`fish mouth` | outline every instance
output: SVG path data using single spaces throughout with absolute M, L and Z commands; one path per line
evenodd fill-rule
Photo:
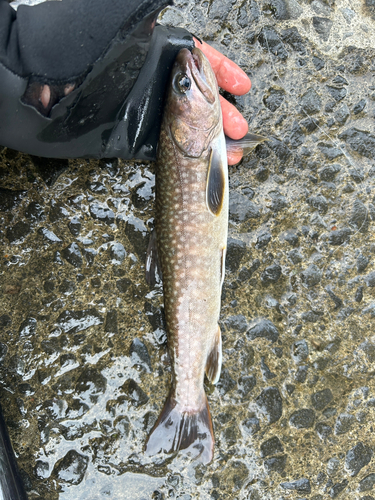
M 215 101 L 215 95 L 210 88 L 207 82 L 204 69 L 205 65 L 204 56 L 202 52 L 199 49 L 195 48 L 187 55 L 187 64 L 190 70 L 192 76 L 197 86 L 207 101 L 212 105 Z M 205 63 L 209 64 L 208 62 Z

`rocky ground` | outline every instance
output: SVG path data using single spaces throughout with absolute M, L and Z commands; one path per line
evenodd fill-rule
M 162 289 L 150 290 L 144 279 L 145 252 L 154 216 L 154 165 L 137 162 L 45 160 L 2 148 L 0 155 L 1 308 L 0 313 L 0 399 L 30 500 L 121 499 L 226 499 L 277 500 L 374 499 L 375 333 L 375 248 L 374 227 L 375 125 L 375 5 L 373 0 L 356 1 L 234 0 L 196 1 L 182 0 L 161 15 L 162 23 L 185 26 L 236 61 L 250 76 L 254 86 L 247 96 L 231 99 L 245 115 L 252 130 L 270 138 L 239 165 L 230 168 L 230 235 L 222 304 L 223 372 L 217 387 L 207 386 L 216 437 L 215 458 L 207 467 L 182 457 L 144 457 L 142 447 L 168 392 L 170 373 L 162 308 Z

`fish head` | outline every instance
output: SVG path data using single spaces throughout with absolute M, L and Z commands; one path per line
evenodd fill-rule
M 214 135 L 222 130 L 222 117 L 217 83 L 215 75 L 208 60 L 199 48 L 194 48 L 191 53 L 188 49 L 182 49 L 178 54 L 172 70 L 164 118 L 173 140 L 184 156 L 199 157 L 206 148 Z

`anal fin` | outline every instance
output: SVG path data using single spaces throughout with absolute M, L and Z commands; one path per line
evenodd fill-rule
M 219 380 L 220 376 L 222 361 L 222 351 L 221 330 L 218 324 L 217 331 L 212 348 L 207 359 L 205 370 L 206 375 L 208 379 L 212 384 L 216 384 Z

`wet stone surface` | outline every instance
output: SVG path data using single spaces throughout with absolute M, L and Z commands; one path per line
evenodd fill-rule
M 223 335 L 223 372 L 218 386 L 206 385 L 216 439 L 214 461 L 206 467 L 185 457 L 144 456 L 143 445 L 162 408 L 170 386 L 170 369 L 167 351 L 161 285 L 151 290 L 144 279 L 145 254 L 154 216 L 154 165 L 140 162 L 48 160 L 32 157 L 5 148 L 0 150 L 0 235 L 2 251 L 0 265 L 0 399 L 30 500 L 68 500 L 122 498 L 124 490 L 133 499 L 199 498 L 204 499 L 288 500 L 375 499 L 374 451 L 375 385 L 375 273 L 374 262 L 375 84 L 375 16 L 372 2 L 317 2 L 217 0 L 212 2 L 181 0 L 161 14 L 161 23 L 186 27 L 235 60 L 249 75 L 253 85 L 249 95 L 231 98 L 247 119 L 251 130 L 269 138 L 238 165 L 230 168 L 230 218 L 228 248 L 220 322 Z

